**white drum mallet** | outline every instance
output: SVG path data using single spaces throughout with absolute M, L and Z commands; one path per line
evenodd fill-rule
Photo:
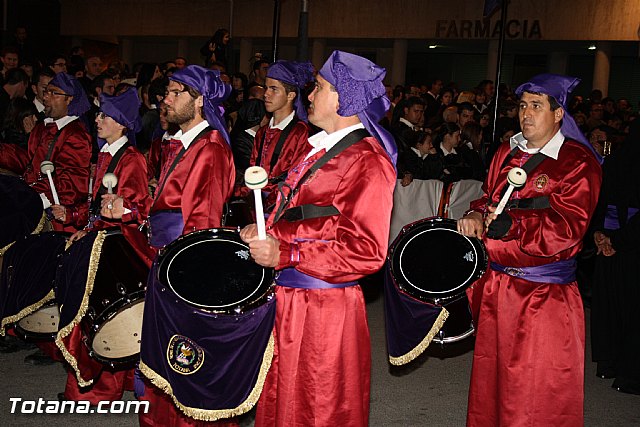
M 52 177 L 52 173 L 55 169 L 53 162 L 46 160 L 41 162 L 40 169 L 42 173 L 47 175 L 49 182 L 55 205 L 60 205 L 58 195 Z
M 496 216 L 501 214 L 503 211 L 514 189 L 522 187 L 525 183 L 527 178 L 527 173 L 522 168 L 516 167 L 509 171 L 507 178 L 507 181 L 509 185 L 505 193 L 499 202 L 495 212 L 494 212 Z
M 106 173 L 103 178 L 102 180 L 102 184 L 107 188 L 107 193 L 109 194 L 113 194 L 113 188 L 117 185 L 118 181 L 118 179 L 116 175 L 112 173 Z M 113 209 L 113 205 L 111 201 L 110 201 L 107 206 L 108 209 Z
M 266 233 L 262 200 L 261 189 L 267 185 L 268 181 L 268 175 L 264 168 L 257 166 L 253 166 L 246 169 L 244 178 L 246 186 L 253 191 L 255 200 L 256 214 L 256 220 L 259 240 L 266 240 Z

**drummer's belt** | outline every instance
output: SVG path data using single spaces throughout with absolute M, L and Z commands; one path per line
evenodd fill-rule
M 506 203 L 505 209 L 542 209 L 549 208 L 550 206 L 549 200 L 548 196 L 539 196 L 539 197 L 516 199 L 511 199 Z
M 576 269 L 577 263 L 574 257 L 569 259 L 555 262 L 538 266 L 526 267 L 507 267 L 492 261 L 489 266 L 494 270 L 501 272 L 513 277 L 520 278 L 528 281 L 541 283 L 568 284 L 576 280 Z
M 294 222 L 308 219 L 332 216 L 340 214 L 339 210 L 332 205 L 326 206 L 319 206 L 311 204 L 307 204 L 287 209 L 283 214 L 282 218 L 289 222 Z

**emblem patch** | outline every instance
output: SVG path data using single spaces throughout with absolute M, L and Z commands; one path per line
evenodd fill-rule
M 548 183 L 549 179 L 549 177 L 545 174 L 544 174 L 537 177 L 534 182 L 534 188 L 538 191 L 542 192 Z
M 185 336 L 175 335 L 170 340 L 167 349 L 167 361 L 172 370 L 183 375 L 189 375 L 198 371 L 204 362 L 204 350 L 193 341 Z

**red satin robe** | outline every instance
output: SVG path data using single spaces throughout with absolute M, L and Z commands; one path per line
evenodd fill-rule
M 250 162 L 251 167 L 257 165 L 258 161 L 258 156 L 260 156 L 260 166 L 264 168 L 268 175 L 269 179 L 275 178 L 287 173 L 291 168 L 302 161 L 311 148 L 308 142 L 309 132 L 309 126 L 303 121 L 299 120 L 294 126 L 284 143 L 276 164 L 271 169 L 271 161 L 282 131 L 277 128 L 269 128 L 269 125 L 263 126 L 258 130 L 254 139 L 253 151 Z M 276 202 L 278 184 L 267 184 L 262 191 L 267 195 L 265 207 L 271 206 Z M 257 153 L 264 137 L 264 141 L 262 153 Z M 248 194 L 248 189 L 244 188 L 245 192 L 244 195 Z
M 57 220 L 53 220 L 53 227 L 55 231 L 63 231 L 74 232 L 86 226 L 86 211 L 88 207 L 86 200 L 88 192 L 89 172 L 91 152 L 91 137 L 81 122 L 77 119 L 64 126 L 57 140 L 52 152 L 51 159 L 55 167 L 53 178 L 54 184 L 61 204 L 68 209 L 64 225 Z M 54 201 L 47 176 L 40 172 L 40 165 L 47 155 L 49 144 L 53 139 L 58 126 L 46 126 L 42 123 L 38 123 L 32 131 L 29 138 L 27 151 L 4 144 L 0 148 L 0 165 L 17 173 L 22 174 L 26 182 L 31 185 L 39 193 L 44 193 L 53 205 Z
M 197 230 L 220 227 L 224 203 L 231 197 L 235 178 L 235 170 L 231 149 L 219 132 L 214 130 L 192 143 L 169 177 L 160 196 L 156 195 L 152 211 L 181 209 L 185 225 L 183 231 L 183 235 Z M 211 423 L 195 420 L 184 415 L 173 403 L 169 396 L 145 379 L 145 394 L 139 398 L 150 403 L 150 413 L 139 415 L 140 426 L 238 426 L 237 422 L 233 420 Z M 158 185 L 162 185 L 163 175 Z M 172 156 L 167 163 L 172 163 Z
M 576 282 L 565 284 L 536 283 L 490 270 L 467 291 L 476 327 L 476 339 L 469 395 L 467 426 L 583 426 L 584 324 L 583 306 Z M 549 196 L 550 208 L 531 210 L 514 209 L 508 212 L 513 222 L 506 236 L 498 240 L 483 238 L 490 260 L 509 267 L 537 266 L 575 257 L 582 247 L 582 240 L 596 205 L 601 181 L 601 167 L 589 150 L 574 141 L 566 140 L 559 151 L 558 160 L 547 158 L 531 172 L 524 187 L 512 195 L 513 199 Z M 484 188 L 485 196 L 471 203 L 472 210 L 484 211 L 489 200 L 488 194 L 493 194 L 490 201 L 497 204 L 509 170 L 516 166 L 522 166 L 529 156 L 520 150 L 502 171 L 500 167 L 510 150 L 508 144 L 503 144 L 495 155 Z
M 274 332 L 275 342 L 274 356 L 257 408 L 255 426 L 364 426 L 368 425 L 370 384 L 370 341 L 363 295 L 360 285 L 343 288 L 308 290 L 276 286 L 277 310 Z M 306 204 L 333 205 L 340 211 L 338 215 L 290 223 L 282 219 L 273 225 L 273 214 L 267 223 L 269 234 L 280 241 L 281 259 L 276 269 L 294 267 L 304 273 L 332 283 L 355 281 L 378 270 L 383 265 L 386 254 L 395 179 L 394 167 L 376 139 L 368 137 L 358 142 L 327 163 L 302 185 L 300 192 L 293 199 L 290 207 Z M 322 150 L 290 171 L 287 181 L 292 187 L 312 163 L 324 154 Z

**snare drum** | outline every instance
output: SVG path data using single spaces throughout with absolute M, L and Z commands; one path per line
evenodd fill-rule
M 158 281 L 171 289 L 179 298 L 191 305 L 203 310 L 223 314 L 238 314 L 260 305 L 273 295 L 274 270 L 260 266 L 251 259 L 248 245 L 241 240 L 238 232 L 230 229 L 216 228 L 197 231 L 180 237 L 162 249 L 158 259 Z
M 441 344 L 459 341 L 473 334 L 473 326 L 467 298 L 465 292 L 466 288 L 482 276 L 487 268 L 488 258 L 483 244 L 479 239 L 466 237 L 458 233 L 455 220 L 436 217 L 421 220 L 404 227 L 390 248 L 388 259 L 394 283 L 400 291 L 420 300 L 445 307 L 450 314 L 448 319 L 434 340 Z

